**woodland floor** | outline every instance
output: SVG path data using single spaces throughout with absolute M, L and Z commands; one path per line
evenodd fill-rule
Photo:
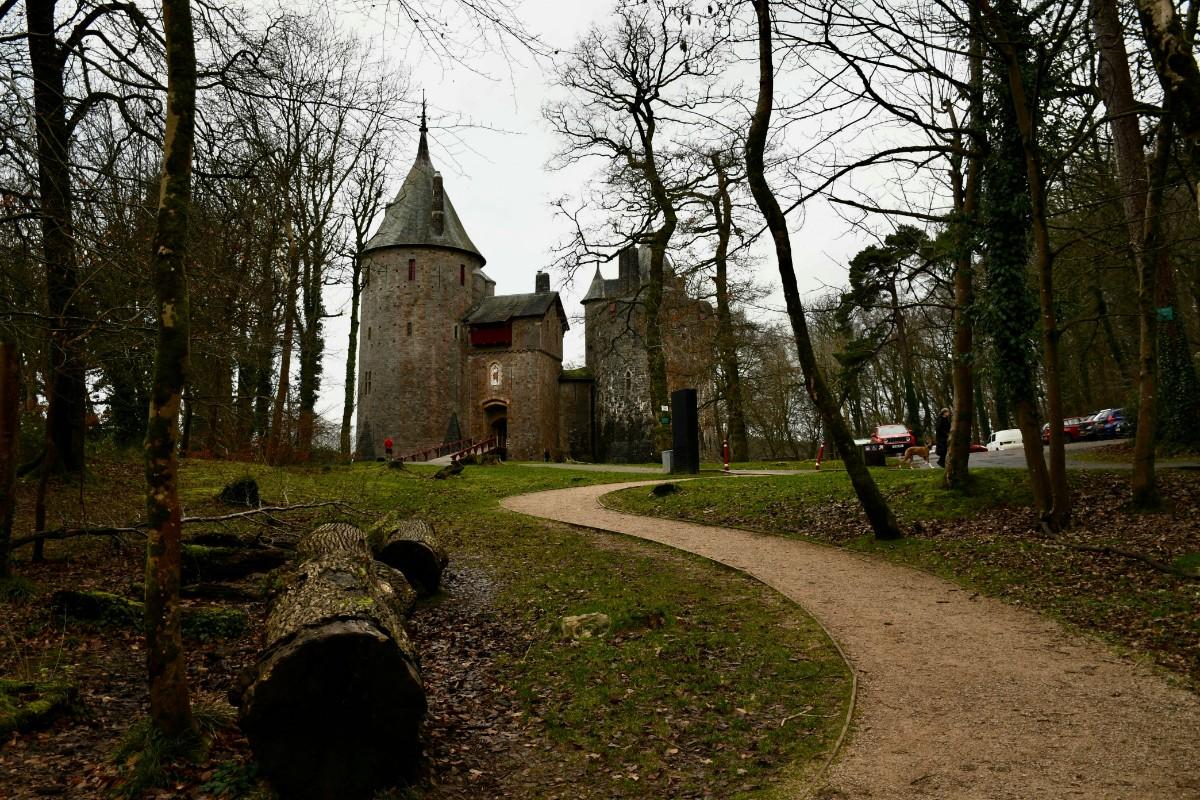
M 181 482 L 185 516 L 230 513 L 213 499 L 224 482 L 252 471 L 270 504 L 311 502 L 336 497 L 349 505 L 264 516 L 253 522 L 186 526 L 184 536 L 217 529 L 281 543 L 331 518 L 368 518 L 384 510 L 406 510 L 431 520 L 450 547 L 452 562 L 441 594 L 421 605 L 409 623 L 420 657 L 431 709 L 424 726 L 425 759 L 416 785 L 380 794 L 380 798 L 450 800 L 471 798 L 764 797 L 780 782 L 823 762 L 848 715 L 849 671 L 826 635 L 803 611 L 757 581 L 676 551 L 615 536 L 603 539 L 500 510 L 495 501 L 507 494 L 620 479 L 619 475 L 508 468 L 472 468 L 452 481 L 431 481 L 423 470 L 386 470 L 382 464 L 278 470 L 221 462 L 186 462 Z M 16 800 L 50 796 L 86 799 L 127 795 L 140 758 L 112 758 L 123 737 L 147 712 L 143 639 L 138 631 L 55 619 L 47 600 L 58 589 L 97 589 L 136 598 L 140 591 L 144 541 L 135 535 L 124 539 L 87 538 L 47 543 L 47 562 L 31 564 L 25 547 L 0 600 L 0 676 L 70 682 L 79 688 L 77 709 L 41 730 L 13 734 L 0 743 L 0 797 Z M 240 637 L 186 641 L 192 699 L 212 727 L 211 748 L 197 763 L 169 763 L 163 782 L 139 795 L 154 798 L 268 798 L 225 696 L 240 670 L 255 659 L 265 610 L 263 601 L 220 602 L 246 611 L 251 625 Z M 116 458 L 95 461 L 83 485 L 54 484 L 47 527 L 127 524 L 141 515 L 140 464 Z M 556 630 L 561 615 L 603 610 L 613 618 L 613 634 L 603 639 L 564 641 Z M 17 536 L 30 530 L 33 484 L 20 485 Z M 253 596 L 266 582 L 257 575 L 240 583 Z

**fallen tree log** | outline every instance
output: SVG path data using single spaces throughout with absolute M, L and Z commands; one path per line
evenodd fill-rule
M 369 529 L 369 541 L 376 558 L 380 561 L 401 571 L 421 598 L 436 593 L 439 588 L 442 574 L 448 562 L 447 552 L 428 522 L 418 519 L 407 519 L 393 513 L 386 516 Z
M 397 614 L 393 574 L 385 578 L 373 560 L 362 532 L 350 525 L 323 525 L 301 540 L 296 551 L 303 558 L 286 577 L 268 612 L 264 651 L 230 694 L 239 711 L 239 721 L 263 773 L 284 798 L 363 798 L 415 770 L 419 754 L 418 726 L 427 708 L 417 657 Z
M 111 593 L 100 591 L 58 590 L 51 596 L 51 610 L 56 617 L 94 623 L 98 625 L 141 629 L 144 624 L 144 607 L 142 602 Z M 184 606 L 181 611 L 181 625 L 183 636 L 189 640 L 235 639 L 243 635 L 249 626 L 247 614 L 242 609 L 205 606 Z
M 249 545 L 241 547 L 215 547 L 186 543 L 182 547 L 181 573 L 184 583 L 238 579 L 252 574 L 268 572 L 288 562 L 292 557 L 292 553 L 286 550 L 258 545 Z

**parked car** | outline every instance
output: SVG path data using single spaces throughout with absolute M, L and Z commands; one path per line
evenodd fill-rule
M 1081 438 L 1094 439 L 1114 438 L 1125 435 L 1126 425 L 1123 408 L 1110 408 L 1101 410 L 1081 424 L 1080 429 Z
M 909 447 L 917 445 L 915 437 L 905 425 L 899 424 L 878 425 L 871 434 L 870 443 L 883 445 L 886 453 L 902 452 Z
M 999 431 L 993 433 L 987 447 L 988 451 L 997 451 L 1020 448 L 1023 446 L 1023 437 L 1020 429 L 1008 429 Z
M 1069 443 L 1080 440 L 1083 436 L 1081 427 L 1093 418 L 1085 416 L 1083 417 L 1075 417 L 1064 419 L 1062 424 L 1065 441 Z M 1049 423 L 1045 423 L 1042 429 L 1042 439 L 1044 443 L 1048 443 L 1050 436 L 1050 428 Z
M 1095 419 L 1095 434 L 1097 438 L 1117 438 L 1126 434 L 1126 422 L 1123 408 L 1108 409 L 1103 419 Z
M 969 453 L 985 452 L 989 449 L 987 446 L 977 442 L 972 442 L 969 447 Z

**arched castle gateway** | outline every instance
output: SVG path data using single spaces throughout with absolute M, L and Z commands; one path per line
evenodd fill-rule
M 509 458 L 540 460 L 547 453 L 554 459 L 642 460 L 655 458 L 652 445 L 653 415 L 647 394 L 645 356 L 636 330 L 617 331 L 610 321 L 619 295 L 640 306 L 636 249 L 623 256 L 619 281 L 595 283 L 587 297 L 587 369 L 562 371 L 562 341 L 569 324 L 559 294 L 550 290 L 549 275 L 537 272 L 533 293 L 496 296 L 495 283 L 482 270 L 486 260 L 466 232 L 430 159 L 423 115 L 416 160 L 378 229 L 360 253 L 366 282 L 361 296 L 356 452 L 361 459 L 383 456 L 383 440 L 392 437 L 397 457 L 497 435 Z M 603 386 L 601 408 L 594 401 L 596 385 Z

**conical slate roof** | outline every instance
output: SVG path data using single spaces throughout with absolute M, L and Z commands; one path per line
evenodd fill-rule
M 442 231 L 437 233 L 434 218 L 436 195 L 436 184 L 440 183 L 440 175 L 435 169 L 429 157 L 425 126 L 423 118 L 417 157 L 395 199 L 387 206 L 383 220 L 375 233 L 363 248 L 363 252 L 392 247 L 421 246 L 446 248 L 466 252 L 478 257 L 482 263 L 486 260 L 468 236 L 448 196 L 442 190 Z

